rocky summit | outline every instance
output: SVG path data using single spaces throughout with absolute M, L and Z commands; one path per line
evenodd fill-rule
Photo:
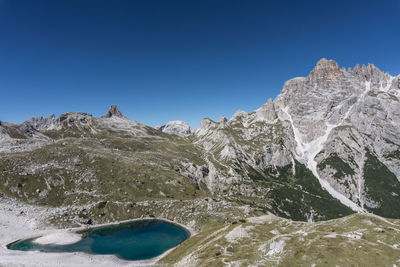
M 52 212 L 46 214 L 45 219 L 55 226 L 68 227 L 89 221 L 94 224 L 144 217 L 162 217 L 188 225 L 201 233 L 183 246 L 192 247 L 193 239 L 201 243 L 203 249 L 215 250 L 209 238 L 225 233 L 218 246 L 233 247 L 238 238 L 249 237 L 252 231 L 262 240 L 265 228 L 272 233 L 275 229 L 260 225 L 259 221 L 275 221 L 283 232 L 289 228 L 297 232 L 280 243 L 270 242 L 270 246 L 281 246 L 293 238 L 291 246 L 304 237 L 298 228 L 305 223 L 351 216 L 337 223 L 348 226 L 348 232 L 341 234 L 342 238 L 355 237 L 350 232 L 354 224 L 376 225 L 378 216 L 400 219 L 400 95 L 400 76 L 393 76 L 380 70 L 371 64 L 345 69 L 333 60 L 321 59 L 307 77 L 297 77 L 286 82 L 280 94 L 252 112 L 238 111 L 229 120 L 222 116 L 217 122 L 205 117 L 196 131 L 183 121 L 173 121 L 155 128 L 125 118 L 113 104 L 105 115 L 99 118 L 80 112 L 68 112 L 59 116 L 33 118 L 21 124 L 0 123 L 0 190 L 3 197 L 34 207 L 44 207 Z M 164 260 L 168 263 L 186 262 L 173 253 Z M 313 225 L 313 231 L 330 231 L 331 224 Z M 205 257 L 200 257 L 204 251 L 196 250 L 190 254 L 199 256 L 195 262 L 202 262 Z M 274 257 L 266 247 L 259 247 L 257 251 L 265 252 L 265 257 Z M 385 227 L 394 227 L 391 222 L 385 220 Z M 242 222 L 243 226 L 232 226 L 233 222 Z M 389 242 L 390 236 L 386 235 L 381 237 Z M 327 238 L 337 238 L 331 234 L 326 233 Z M 245 218 L 253 218 L 245 224 Z
M 115 117 L 122 117 L 120 118 L 124 117 L 116 105 L 112 104 L 114 105 L 111 105 L 108 111 L 103 117 L 105 118 L 109 118 L 114 116 Z
M 192 133 L 192 128 L 185 122 L 181 121 L 177 120 L 179 121 L 171 121 L 166 124 L 160 126 L 156 126 L 155 128 L 160 131 L 167 133 L 183 135 L 187 135 Z

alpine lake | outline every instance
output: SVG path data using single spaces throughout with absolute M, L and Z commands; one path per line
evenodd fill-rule
M 75 243 L 62 245 L 52 244 L 40 244 L 35 242 L 39 237 L 16 241 L 6 246 L 12 250 L 52 252 L 83 252 L 91 254 L 114 255 L 122 259 L 129 260 L 144 260 L 154 258 L 175 247 L 190 237 L 190 232 L 181 226 L 161 220 L 153 219 L 145 219 L 87 229 L 76 232 L 82 235 L 82 239 Z

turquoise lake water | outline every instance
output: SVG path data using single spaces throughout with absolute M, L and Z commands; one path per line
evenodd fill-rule
M 35 238 L 17 241 L 7 246 L 13 250 L 31 251 L 33 250 L 45 252 L 84 252 L 92 254 L 113 254 L 123 259 L 130 260 L 141 260 L 153 258 L 174 247 L 190 237 L 190 233 L 185 229 L 177 225 L 158 220 L 142 220 L 90 229 L 80 232 L 84 236 L 79 242 L 67 245 L 43 245 L 34 243 Z

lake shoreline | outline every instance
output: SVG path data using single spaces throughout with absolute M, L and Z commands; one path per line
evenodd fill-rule
M 46 253 L 38 251 L 31 251 L 27 252 L 7 249 L 7 245 L 23 239 L 38 237 L 61 231 L 76 231 L 129 222 L 141 220 L 158 220 L 173 224 L 181 227 L 190 233 L 189 238 L 197 234 L 192 228 L 182 224 L 165 218 L 151 217 L 145 217 L 107 223 L 69 228 L 57 229 L 45 224 L 44 220 L 51 211 L 47 208 L 41 207 L 36 207 L 23 203 L 15 202 L 7 198 L 1 198 L 0 203 L 0 241 L 0 263 L 9 266 L 19 266 L 23 265 L 36 266 L 71 266 L 75 265 L 86 266 L 90 265 L 99 266 L 110 266 L 114 265 L 129 266 L 151 266 L 155 264 L 169 253 L 180 245 L 176 246 L 153 258 L 144 260 L 131 261 L 122 259 L 114 255 L 97 255 L 80 252 Z M 23 209 L 25 214 L 21 215 L 14 211 Z
M 27 241 L 34 243 L 38 246 L 43 245 L 47 245 L 64 246 L 73 245 L 85 238 L 85 234 L 90 230 L 94 230 L 104 228 L 111 226 L 123 226 L 131 223 L 140 222 L 158 222 L 173 226 L 178 228 L 185 232 L 186 238 L 178 244 L 166 250 L 161 254 L 151 258 L 145 259 L 127 259 L 122 257 L 117 254 L 100 254 L 103 255 L 111 255 L 127 261 L 139 263 L 139 262 L 146 263 L 158 261 L 186 240 L 193 236 L 196 233 L 191 229 L 185 225 L 163 218 L 147 217 L 133 219 L 95 225 L 90 225 L 73 228 L 60 229 L 50 233 L 22 238 L 7 244 L 6 248 L 11 250 L 32 251 L 40 251 L 37 249 L 27 250 L 15 248 L 12 247 L 17 243 Z M 72 253 L 72 251 L 51 251 L 39 250 L 43 253 Z M 95 253 L 84 252 L 93 255 L 100 255 Z M 45 242 L 37 242 L 37 240 L 41 240 L 45 240 Z M 68 238 L 72 235 L 74 238 L 70 239 Z

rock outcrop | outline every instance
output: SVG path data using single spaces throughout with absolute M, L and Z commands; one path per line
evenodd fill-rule
M 155 128 L 160 131 L 171 134 L 186 135 L 190 134 L 192 133 L 192 129 L 187 123 L 182 121 L 177 120 L 175 121 L 171 121 L 161 126 L 156 126 Z
M 85 125 L 93 121 L 94 117 L 91 114 L 82 112 L 66 112 L 68 113 L 61 114 L 57 120 L 56 122 L 60 127 L 60 125 L 65 126 L 69 126 L 75 124 L 83 124 Z
M 268 100 L 268 101 L 257 110 L 256 111 L 257 117 L 262 120 L 273 121 L 276 119 L 277 119 L 277 115 L 275 109 L 273 101 L 270 97 Z
M 112 104 L 114 105 L 111 105 L 107 113 L 103 116 L 101 117 L 104 118 L 108 118 L 115 117 L 124 118 L 124 117 L 116 105 Z
M 47 117 L 43 116 L 37 117 L 33 117 L 30 119 L 24 122 L 25 125 L 30 126 L 36 130 L 39 131 L 44 131 L 48 129 L 54 125 L 56 121 L 55 115 L 53 113 L 51 116 Z

